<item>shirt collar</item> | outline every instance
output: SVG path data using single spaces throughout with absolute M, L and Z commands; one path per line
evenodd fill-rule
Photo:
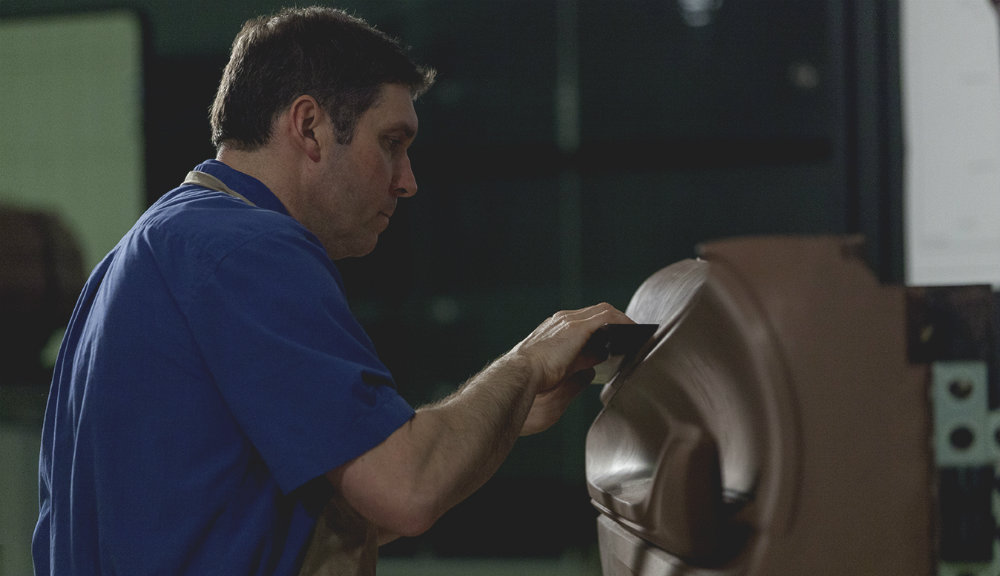
M 261 182 L 252 176 L 236 170 L 215 159 L 209 159 L 195 167 L 195 170 L 209 174 L 220 180 L 230 188 L 244 196 L 256 206 L 278 212 L 285 215 L 289 215 L 288 211 L 277 197 Z

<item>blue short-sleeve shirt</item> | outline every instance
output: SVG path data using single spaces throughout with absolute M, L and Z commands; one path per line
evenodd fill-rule
M 376 446 L 414 415 L 347 305 L 340 276 L 316 237 L 290 217 L 278 199 L 260 182 L 215 160 L 198 165 L 255 204 L 194 185 L 183 185 L 157 201 L 95 269 L 76 306 L 58 358 L 45 417 L 40 462 L 40 515 L 32 543 L 36 574 L 296 574 L 318 511 L 309 505 L 306 488 L 319 476 Z

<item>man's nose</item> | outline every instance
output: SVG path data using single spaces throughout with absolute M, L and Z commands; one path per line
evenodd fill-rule
M 408 155 L 404 155 L 397 170 L 396 178 L 393 183 L 393 190 L 396 195 L 400 197 L 411 197 L 417 193 L 417 185 Z

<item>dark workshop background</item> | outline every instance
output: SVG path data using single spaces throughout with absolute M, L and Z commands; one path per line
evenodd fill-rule
M 624 309 L 637 286 L 657 269 L 694 254 L 698 242 L 738 235 L 864 233 L 872 266 L 885 281 L 903 278 L 898 38 L 898 2 L 870 0 L 573 0 L 356 0 L 337 3 L 411 45 L 416 59 L 438 68 L 438 84 L 416 104 L 422 128 L 411 155 L 420 190 L 414 199 L 404 200 L 373 256 L 340 263 L 353 305 L 408 399 L 417 404 L 439 398 L 516 342 L 554 311 L 606 300 Z M 422 537 L 392 544 L 386 556 L 510 558 L 556 557 L 596 547 L 595 518 L 584 484 L 584 437 L 600 406 L 595 387 L 551 432 L 522 440 L 493 481 Z M 245 18 L 281 7 L 270 1 L 221 2 L 138 0 L 116 3 L 46 0 L 0 0 L 0 19 L 120 8 L 138 12 L 144 27 L 145 198 L 149 203 L 178 183 L 195 164 L 211 156 L 207 112 L 232 39 Z

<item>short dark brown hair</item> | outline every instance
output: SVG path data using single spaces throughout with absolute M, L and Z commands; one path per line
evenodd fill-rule
M 285 9 L 272 16 L 263 16 L 247 21 L 235 39 L 210 114 L 213 144 L 218 148 L 225 144 L 241 150 L 253 150 L 267 143 L 274 119 L 301 95 L 312 95 L 332 118 L 339 143 L 350 144 L 357 121 L 363 113 L 375 104 L 384 84 L 399 84 L 408 86 L 414 98 L 426 91 L 434 82 L 435 70 L 415 63 L 398 42 L 365 22 L 340 10 L 324 7 Z

